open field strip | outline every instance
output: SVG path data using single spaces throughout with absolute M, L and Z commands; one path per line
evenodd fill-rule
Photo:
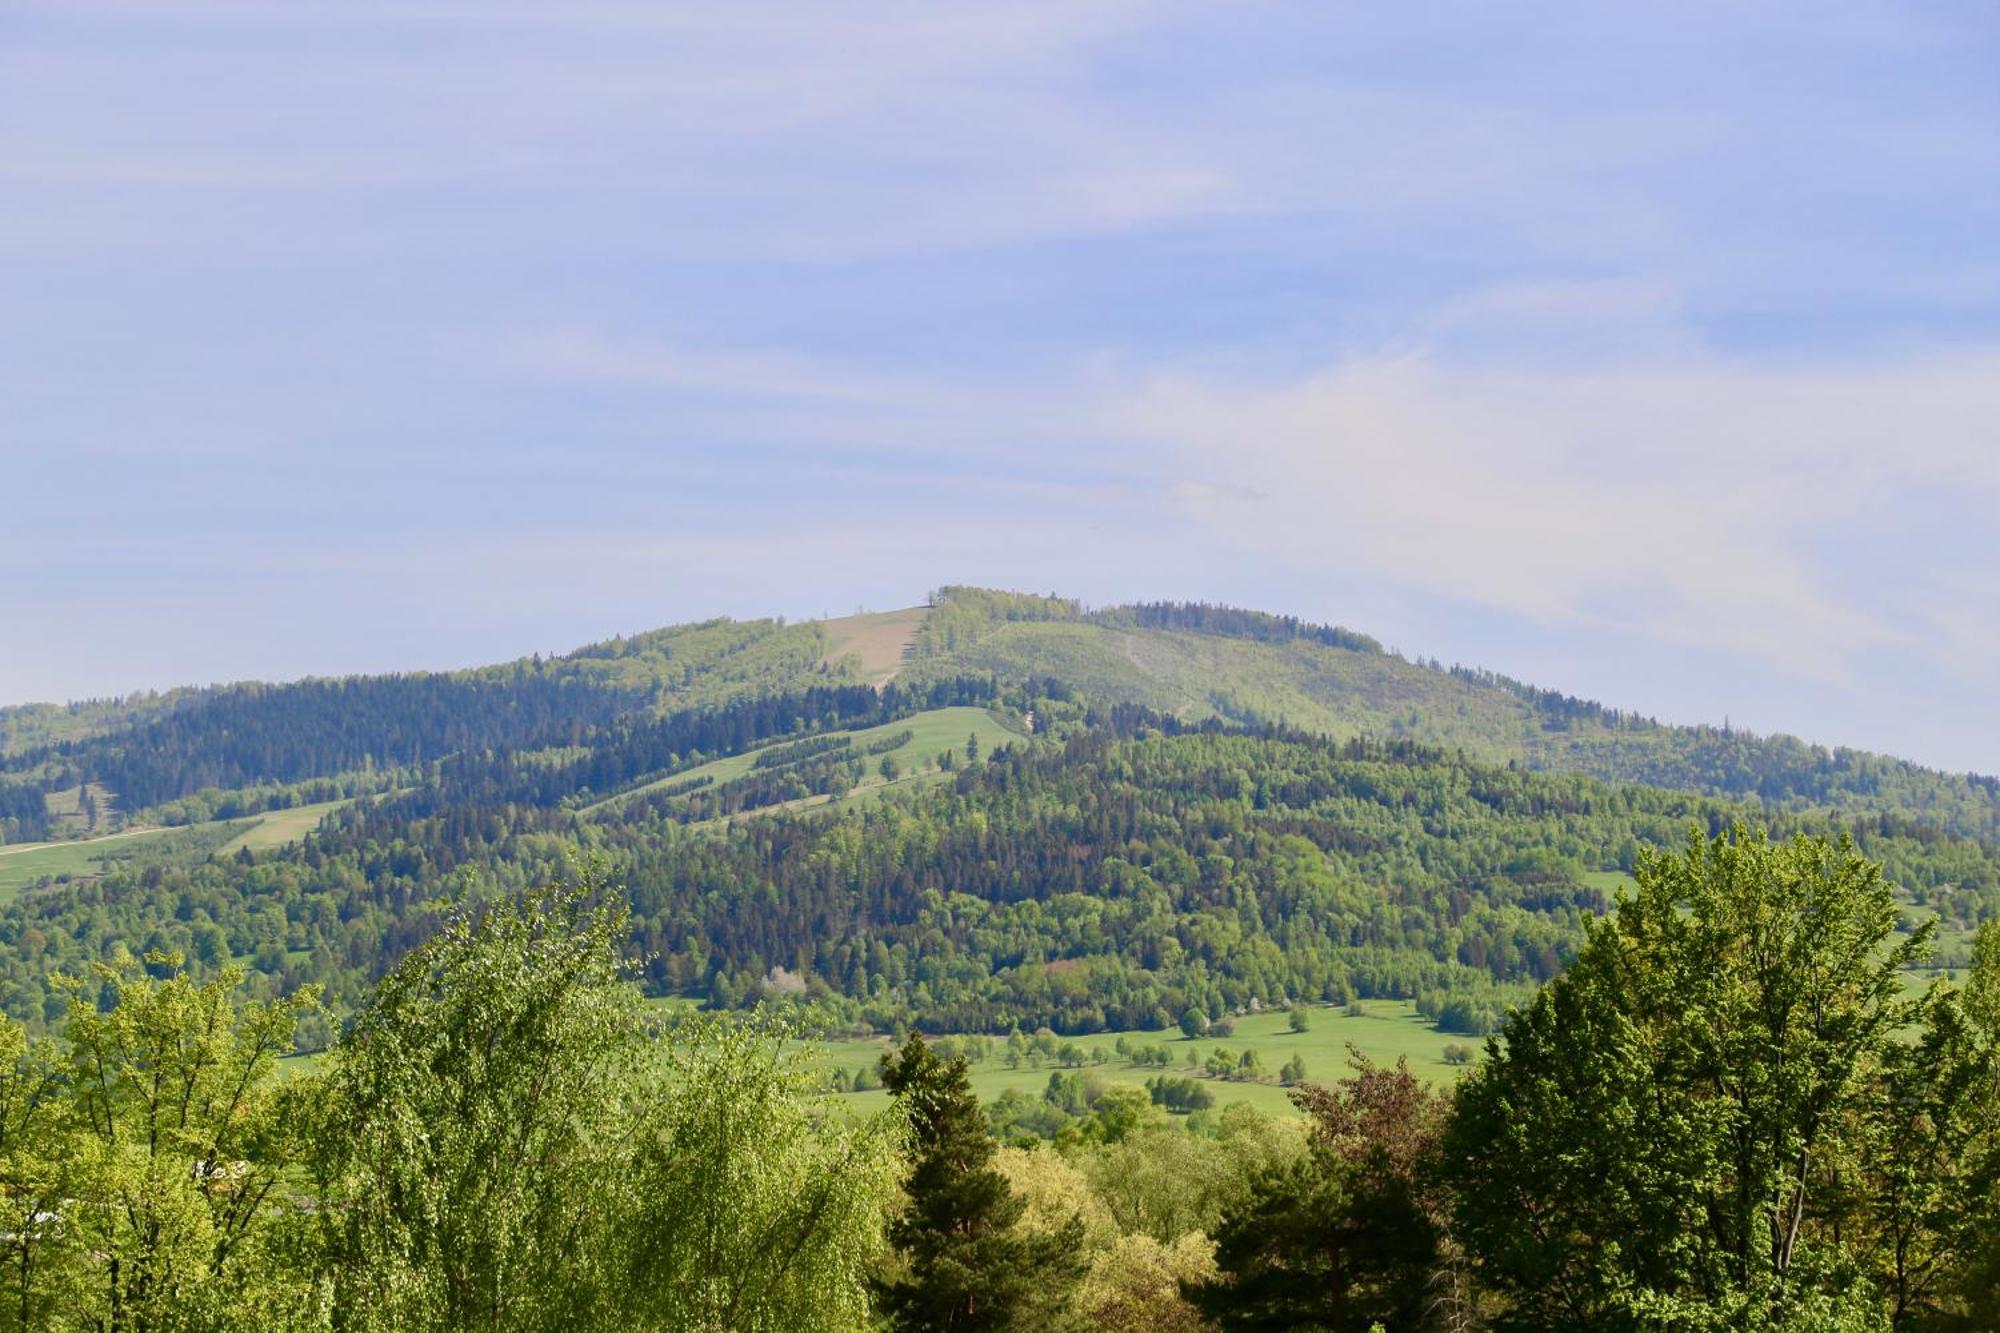
M 883 758 L 892 756 L 907 771 L 898 781 L 909 781 L 927 760 L 934 760 L 941 751 L 952 750 L 961 761 L 968 737 L 977 735 L 982 753 L 1025 739 L 998 722 L 988 710 L 974 706 L 956 706 L 928 711 L 863 730 L 782 736 L 752 750 L 707 762 L 583 806 L 582 813 L 602 814 L 649 791 L 707 778 L 717 786 L 750 773 L 761 750 L 820 736 L 846 736 L 868 767 L 868 774 L 852 796 L 887 785 L 877 771 Z M 884 755 L 866 754 L 868 745 L 908 730 L 912 738 Z M 825 797 L 813 797 L 745 813 L 750 816 L 775 810 L 827 804 Z
M 314 830 L 325 817 L 351 803 L 353 798 L 344 798 L 267 812 L 253 817 L 256 822 L 220 847 L 216 855 L 233 854 L 245 846 L 254 851 L 270 850 L 297 841 Z
M 160 841 L 180 837 L 194 838 L 234 829 L 234 835 L 214 849 L 214 854 L 233 854 L 246 845 L 254 851 L 269 850 L 297 840 L 316 827 L 327 814 L 350 802 L 344 799 L 289 808 L 235 819 L 135 829 L 92 839 L 0 847 L 0 902 L 45 879 L 94 877 L 105 872 L 110 862 L 126 859 Z
M 197 826 L 137 829 L 86 840 L 30 844 L 0 848 L 0 902 L 10 898 L 22 889 L 48 878 L 67 876 L 74 878 L 89 877 L 102 873 L 107 861 L 119 859 L 151 842 Z

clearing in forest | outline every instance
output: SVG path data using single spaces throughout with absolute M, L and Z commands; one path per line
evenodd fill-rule
M 894 611 L 854 615 L 821 622 L 827 641 L 823 660 L 830 664 L 851 656 L 857 659 L 862 677 L 877 689 L 893 678 L 904 665 L 905 655 L 929 609 L 921 606 Z
M 738 754 L 714 760 L 690 769 L 676 770 L 648 783 L 580 806 L 580 813 L 607 813 L 632 798 L 667 785 L 679 785 L 705 778 L 717 785 L 745 776 L 753 769 L 759 752 L 817 736 L 849 739 L 867 765 L 867 774 L 844 801 L 873 795 L 890 785 L 942 779 L 949 775 L 931 766 L 942 750 L 951 750 L 961 759 L 968 736 L 977 735 L 983 753 L 1024 739 L 1000 723 L 989 710 L 973 706 L 953 706 L 927 711 L 862 730 L 778 736 Z M 814 796 L 776 806 L 759 807 L 730 818 L 742 818 L 787 809 L 828 805 L 828 797 Z M 891 756 L 904 771 L 892 781 L 879 772 L 879 763 Z M 895 747 L 877 754 L 865 753 L 870 745 L 907 734 L 907 738 Z

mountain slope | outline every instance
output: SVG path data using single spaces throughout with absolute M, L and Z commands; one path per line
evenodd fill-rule
M 1906 816 L 1957 834 L 2000 840 L 2000 781 L 1941 773 L 1882 756 L 1724 729 L 1673 727 L 1485 672 L 1403 659 L 1358 632 L 1221 607 L 1163 603 L 1090 611 L 1067 599 L 952 587 L 937 591 L 929 606 L 822 622 L 712 620 L 603 641 L 556 658 L 531 658 L 470 671 L 230 686 L 77 707 L 0 710 L 0 838 L 20 843 L 62 835 L 43 814 L 45 794 L 94 786 L 127 822 L 189 822 L 377 791 L 411 780 L 407 771 L 460 751 L 569 745 L 622 718 L 725 706 L 739 699 L 821 685 L 900 683 L 921 688 L 979 675 L 1012 687 L 1053 680 L 1061 693 L 1102 705 L 1133 704 L 1181 719 L 1283 724 L 1332 737 L 1408 740 L 1490 762 L 1758 801 L 1773 810 Z
M 1415 1001 L 1440 1022 L 1475 1030 L 1559 969 L 1643 849 L 1741 820 L 1786 830 L 1843 827 L 1890 870 L 1911 927 L 1941 921 L 1947 961 L 1962 962 L 1965 929 L 2000 909 L 2000 854 L 1991 784 L 1786 741 L 1659 724 L 1487 675 L 1404 660 L 1359 633 L 1250 612 L 1173 604 L 1086 610 L 1062 599 L 947 588 L 926 608 L 842 622 L 706 621 L 473 671 L 192 691 L 91 734 L 15 752 L 0 770 L 0 816 L 21 825 L 55 801 L 119 804 L 124 820 L 183 819 L 191 826 L 166 835 L 14 856 L 18 894 L 0 906 L 0 1008 L 39 1025 L 55 1015 L 47 978 L 98 959 L 179 952 L 200 968 L 241 961 L 262 994 L 317 982 L 341 1006 L 431 932 L 452 898 L 527 886 L 581 853 L 601 853 L 631 893 L 634 956 L 653 990 L 730 1006 L 806 994 L 833 1016 L 870 1027 L 1149 1026 L 1192 1009 L 1211 1017 L 1306 996 L 1362 995 Z
M 1138 704 L 1192 721 L 1211 716 L 1244 723 L 1281 722 L 1341 739 L 1357 736 L 1410 740 L 1494 762 L 1717 795 L 1752 798 L 1774 810 L 1906 815 L 1967 836 L 2000 840 L 2000 779 L 1944 773 L 1890 757 L 1723 728 L 1677 727 L 1479 670 L 1406 660 L 1356 632 L 1224 608 L 1169 603 L 1089 612 L 1068 600 L 947 588 L 917 639 L 904 681 L 988 671 L 1007 683 L 1052 677 L 1092 699 Z

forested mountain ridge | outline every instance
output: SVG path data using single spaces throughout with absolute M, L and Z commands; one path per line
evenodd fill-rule
M 1333 737 L 1409 740 L 1495 763 L 1755 800 L 1780 811 L 1830 810 L 1909 817 L 1958 833 L 2000 839 L 2000 780 L 1943 773 L 1885 756 L 1714 727 L 1675 727 L 1480 670 L 1404 659 L 1360 632 L 1258 613 L 1196 604 L 1159 603 L 1090 610 L 1069 599 L 950 587 L 934 592 L 895 679 L 919 685 L 983 675 L 1006 687 L 1053 679 L 1075 695 L 1107 704 L 1132 703 L 1191 722 L 1211 717 L 1248 725 L 1278 723 Z M 578 744 L 587 730 L 633 715 L 723 706 L 741 697 L 882 678 L 841 647 L 840 623 L 713 620 L 599 642 L 558 657 L 535 657 L 468 671 L 229 686 L 82 704 L 0 709 L 0 838 L 13 843 L 65 836 L 38 808 L 37 794 L 93 786 L 126 821 L 175 823 L 388 787 L 412 779 L 394 774 L 459 752 Z M 283 786 L 346 776 L 344 785 L 285 795 Z
M 2000 778 L 1946 773 L 1893 757 L 1722 727 L 1675 726 L 1476 668 L 1408 660 L 1355 631 L 1250 611 L 1186 603 L 1141 604 L 1091 611 L 1068 599 L 949 588 L 934 594 L 934 609 L 918 635 L 904 679 L 987 671 L 1006 682 L 1052 677 L 1097 700 L 1138 704 L 1189 720 L 1216 717 L 1243 723 L 1278 722 L 1338 738 L 1406 739 L 1493 762 L 1724 796 L 1747 797 L 1788 812 L 1816 809 L 1912 816 L 1962 834 L 2000 839 Z

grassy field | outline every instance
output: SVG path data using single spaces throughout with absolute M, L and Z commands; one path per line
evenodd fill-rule
M 297 841 L 316 828 L 326 816 L 350 803 L 348 798 L 293 807 L 256 816 L 256 822 L 218 849 L 218 854 L 233 854 L 244 846 L 255 852 L 270 850 Z
M 1230 1037 L 1187 1040 L 1177 1029 L 1161 1032 L 1109 1032 L 1067 1039 L 1089 1053 L 1101 1047 L 1107 1058 L 1103 1064 L 1083 1066 L 1110 1084 L 1141 1085 L 1160 1072 L 1189 1074 L 1188 1053 L 1193 1052 L 1197 1066 L 1218 1046 L 1238 1055 L 1253 1048 L 1273 1079 L 1264 1083 L 1207 1080 L 1218 1107 L 1241 1102 L 1273 1114 L 1294 1113 L 1285 1089 L 1274 1080 L 1278 1070 L 1296 1054 L 1303 1058 L 1309 1080 L 1329 1082 L 1348 1073 L 1348 1045 L 1380 1064 L 1393 1064 L 1398 1057 L 1408 1057 L 1412 1071 L 1427 1082 L 1442 1083 L 1455 1079 L 1462 1070 L 1443 1061 L 1444 1047 L 1456 1043 L 1479 1053 L 1481 1040 L 1438 1033 L 1407 1002 L 1363 1001 L 1357 1017 L 1340 1008 L 1314 1007 L 1307 1011 L 1311 1023 L 1305 1033 L 1291 1033 L 1284 1011 L 1239 1017 Z M 994 1057 L 973 1064 L 970 1083 L 982 1102 L 990 1102 L 1011 1088 L 1039 1095 L 1057 1064 L 1047 1061 L 1010 1070 L 1001 1059 L 1005 1039 L 996 1039 Z M 871 1067 L 890 1045 L 889 1038 L 816 1042 L 813 1059 L 827 1069 Z M 1135 1065 L 1115 1054 L 1115 1044 L 1121 1036 L 1134 1046 L 1165 1044 L 1174 1062 L 1165 1070 Z M 887 1093 L 875 1090 L 847 1095 L 858 1111 L 886 1104 Z
M 909 730 L 911 739 L 885 754 L 893 756 L 905 771 L 895 780 L 898 785 L 942 774 L 924 774 L 923 765 L 948 748 L 962 755 L 968 736 L 976 735 L 983 750 L 1022 740 L 984 709 L 967 705 L 928 711 L 876 727 L 856 731 L 826 734 L 848 736 L 860 752 L 870 744 Z M 583 807 L 587 813 L 608 813 L 623 802 L 655 788 L 708 777 L 716 786 L 749 773 L 759 751 L 721 758 Z M 885 755 L 866 755 L 868 777 L 844 800 L 849 802 L 877 794 L 888 785 L 876 770 Z M 750 812 L 740 818 L 798 806 L 827 804 L 826 798 L 818 797 Z M 787 737 L 773 743 L 784 744 L 798 737 Z
M 149 829 L 85 840 L 0 847 L 0 901 L 10 898 L 21 889 L 47 878 L 67 876 L 74 878 L 92 877 L 103 873 L 107 862 L 131 855 L 147 842 L 158 840 L 174 830 Z
M 47 879 L 83 879 L 102 875 L 115 862 L 163 851 L 171 843 L 180 844 L 197 859 L 210 854 L 232 854 L 245 845 L 258 852 L 296 841 L 346 801 L 332 801 L 276 811 L 246 819 L 136 830 L 92 839 L 0 847 L 0 901 L 5 901 L 27 887 Z
M 865 681 L 878 687 L 894 677 L 904 664 L 906 651 L 929 610 L 926 606 L 894 611 L 854 615 L 820 622 L 826 645 L 823 661 L 836 664 L 851 656 Z

